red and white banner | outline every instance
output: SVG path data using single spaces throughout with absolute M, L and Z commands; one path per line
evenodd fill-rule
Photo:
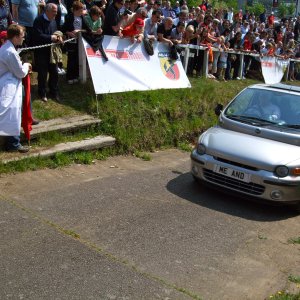
M 83 40 L 94 88 L 96 94 L 100 94 L 121 92 L 137 90 L 149 90 L 179 88 L 190 88 L 191 85 L 186 75 L 179 57 L 176 61 L 169 61 L 169 46 L 163 43 L 154 43 L 154 55 L 150 56 L 146 53 L 143 44 L 136 43 L 132 44 L 128 38 L 121 38 L 110 36 L 105 36 L 102 44 L 108 58 L 106 62 L 99 51 L 94 51 L 84 39 Z
M 265 56 L 261 58 L 261 65 L 263 77 L 266 84 L 271 84 L 280 83 L 289 63 L 289 59 L 282 59 L 277 57 L 269 56 Z

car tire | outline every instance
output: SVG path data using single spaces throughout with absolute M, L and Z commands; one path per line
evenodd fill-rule
M 297 203 L 295 206 L 295 211 L 299 213 L 300 215 L 300 203 Z

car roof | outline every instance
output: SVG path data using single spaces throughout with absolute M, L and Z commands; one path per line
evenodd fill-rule
M 283 92 L 291 92 L 300 93 L 300 87 L 296 86 L 279 83 L 275 84 L 257 84 L 249 86 L 252 88 L 267 89 L 277 90 Z

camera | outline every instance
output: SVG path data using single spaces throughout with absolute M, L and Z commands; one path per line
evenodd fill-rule
M 131 15 L 132 13 L 132 11 L 128 9 L 125 9 L 122 15 L 123 16 Z

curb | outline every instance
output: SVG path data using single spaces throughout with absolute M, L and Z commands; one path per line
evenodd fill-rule
M 61 152 L 61 153 L 77 151 L 78 150 L 93 150 L 106 147 L 113 146 L 116 140 L 110 136 L 96 136 L 96 137 L 80 141 L 64 143 L 58 144 L 51 148 L 32 153 L 23 154 L 17 153 L 15 157 L 1 160 L 4 165 L 10 162 L 18 161 L 29 158 L 38 157 L 48 157 L 53 156 L 57 153 Z

